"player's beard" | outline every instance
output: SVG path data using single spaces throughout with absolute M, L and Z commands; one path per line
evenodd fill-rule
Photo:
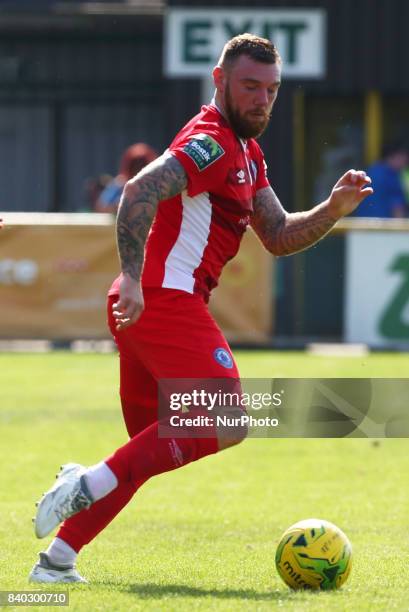
M 270 118 L 270 113 L 266 113 L 265 116 L 261 116 L 258 120 L 253 116 L 252 118 L 246 118 L 246 113 L 241 114 L 238 109 L 234 108 L 233 101 L 230 89 L 229 83 L 227 83 L 225 93 L 225 111 L 230 125 L 235 133 L 242 139 L 257 138 L 264 132 L 268 125 Z

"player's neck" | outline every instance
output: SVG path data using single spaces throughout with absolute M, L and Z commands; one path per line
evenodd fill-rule
M 210 104 L 216 107 L 216 108 L 226 121 L 228 121 L 226 112 L 225 111 L 223 103 L 220 97 L 216 92 L 211 101 Z

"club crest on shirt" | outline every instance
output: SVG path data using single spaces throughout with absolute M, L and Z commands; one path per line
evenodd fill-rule
M 207 134 L 195 134 L 190 137 L 189 142 L 184 146 L 183 150 L 194 162 L 199 170 L 202 171 L 216 161 L 226 153 L 217 141 Z
M 222 366 L 230 370 L 233 366 L 233 360 L 229 352 L 224 348 L 220 347 L 220 348 L 215 349 L 213 355 L 215 360 Z

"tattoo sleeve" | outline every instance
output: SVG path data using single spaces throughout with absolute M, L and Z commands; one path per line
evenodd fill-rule
M 329 215 L 326 203 L 320 204 L 308 211 L 293 213 L 287 213 L 282 206 L 271 186 L 258 190 L 254 204 L 254 214 L 250 223 L 266 249 L 275 255 L 288 255 L 305 249 L 319 241 L 337 222 Z
M 187 186 L 187 178 L 184 168 L 174 156 L 166 153 L 145 168 L 126 184 L 118 209 L 117 220 L 117 243 L 122 272 L 127 273 L 136 280 L 140 280 L 144 257 L 144 249 L 147 236 L 159 203 L 162 200 L 170 198 L 182 192 Z

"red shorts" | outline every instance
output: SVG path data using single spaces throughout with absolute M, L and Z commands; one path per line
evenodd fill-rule
M 123 403 L 131 404 L 139 408 L 158 408 L 158 383 L 159 379 L 211 378 L 238 379 L 239 375 L 237 367 L 226 340 L 221 331 L 209 313 L 207 306 L 200 296 L 179 290 L 162 288 L 146 288 L 144 292 L 145 308 L 139 320 L 131 326 L 121 331 L 117 331 L 112 313 L 112 304 L 118 300 L 118 295 L 108 295 L 108 323 L 119 350 L 120 362 L 120 394 Z

